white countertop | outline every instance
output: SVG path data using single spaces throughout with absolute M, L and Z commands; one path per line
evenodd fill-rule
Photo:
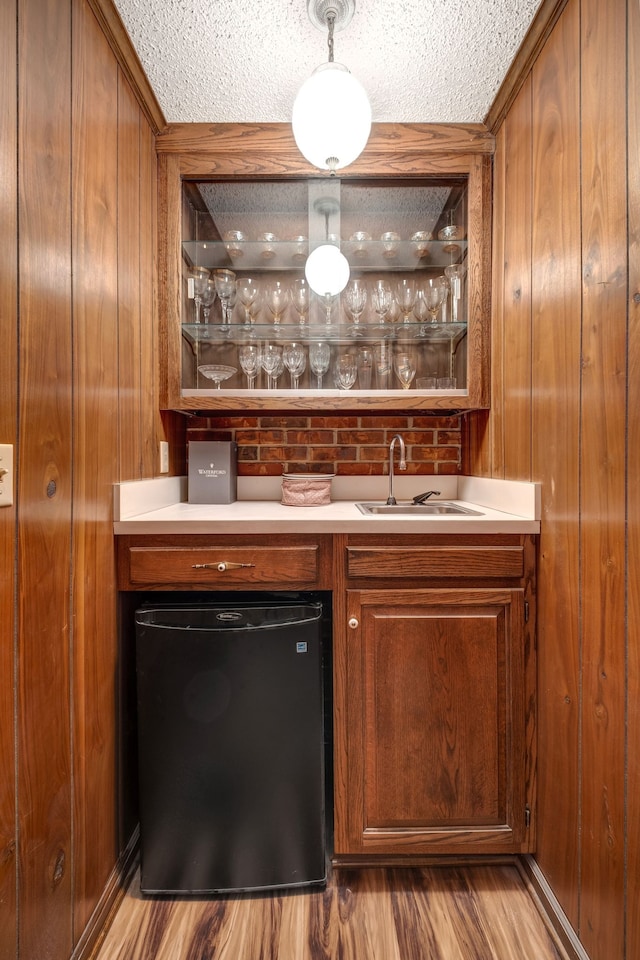
M 238 501 L 222 505 L 187 503 L 187 478 L 159 478 L 121 483 L 114 486 L 114 533 L 119 534 L 167 534 L 380 533 L 412 534 L 445 533 L 538 533 L 540 529 L 540 484 L 486 478 L 410 476 L 398 475 L 394 482 L 394 493 L 399 503 L 432 488 L 441 492 L 431 500 L 445 499 L 479 511 L 482 515 L 444 516 L 367 516 L 358 509 L 356 502 L 387 501 L 388 477 L 335 477 L 332 481 L 332 503 L 321 506 L 287 506 L 280 503 L 281 477 L 238 478 Z

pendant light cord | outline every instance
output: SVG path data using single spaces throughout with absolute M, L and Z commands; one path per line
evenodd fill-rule
M 328 38 L 329 60 L 330 63 L 334 62 L 334 39 L 335 11 L 329 11 L 327 15 L 328 33 Z

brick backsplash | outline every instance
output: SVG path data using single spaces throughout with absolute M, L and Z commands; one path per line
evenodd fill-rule
M 381 475 L 387 473 L 389 443 L 394 434 L 401 433 L 406 445 L 408 473 L 416 475 L 451 475 L 461 472 L 461 428 L 460 417 L 415 416 L 411 415 L 367 416 L 235 416 L 192 419 L 186 433 L 187 441 L 208 440 L 235 440 L 238 445 L 238 475 L 243 476 L 278 476 L 283 472 L 331 472 L 341 475 Z

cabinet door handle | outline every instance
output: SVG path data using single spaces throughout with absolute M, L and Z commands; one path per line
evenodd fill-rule
M 214 569 L 220 572 L 224 572 L 227 570 L 233 570 L 243 568 L 253 567 L 256 565 L 252 563 L 231 562 L 227 561 L 220 561 L 222 562 L 192 564 L 192 569 Z
M 353 629 L 357 629 L 359 625 L 359 620 L 355 617 L 351 617 L 348 622 L 348 624 L 349 628 Z

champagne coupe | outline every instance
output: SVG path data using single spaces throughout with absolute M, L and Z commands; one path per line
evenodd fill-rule
M 265 295 L 267 306 L 273 317 L 273 322 L 275 326 L 279 326 L 281 318 L 287 306 L 288 292 L 286 287 L 282 281 L 271 281 L 267 286 Z
M 275 375 L 278 369 L 282 364 L 282 346 L 271 344 L 265 344 L 260 360 L 262 367 L 267 375 L 267 383 L 268 389 L 274 389 L 277 378 Z
M 371 299 L 373 308 L 378 317 L 380 324 L 384 325 L 386 317 L 391 307 L 392 295 L 391 289 L 388 283 L 382 280 L 375 281 L 375 283 L 371 292 Z
M 231 377 L 237 372 L 237 368 L 232 366 L 217 364 L 210 364 L 206 365 L 202 365 L 198 367 L 198 373 L 208 379 L 214 381 L 216 388 L 221 390 L 221 382 Z
M 417 258 L 424 258 L 428 256 L 429 250 L 429 242 L 432 238 L 432 234 L 427 231 L 416 231 L 411 237 L 411 242 L 414 254 Z
M 223 322 L 223 329 L 227 332 L 229 328 L 230 304 L 231 298 L 236 294 L 236 275 L 233 271 L 225 269 L 214 270 L 214 278 L 216 290 L 222 306 Z
M 331 352 L 330 345 L 325 341 L 318 341 L 310 344 L 309 349 L 309 364 L 312 371 L 317 379 L 317 388 L 321 389 L 324 374 L 328 371 L 330 364 Z
M 300 327 L 304 328 L 308 319 L 310 303 L 310 288 L 305 278 L 295 279 L 291 289 L 291 298 L 293 305 L 299 316 Z
M 396 294 L 398 303 L 403 315 L 403 322 L 406 323 L 410 322 L 411 315 L 415 304 L 417 293 L 417 288 L 415 282 L 412 278 L 404 278 L 397 283 Z
M 248 326 L 254 323 L 258 306 L 259 288 L 257 280 L 250 277 L 247 277 L 237 280 L 237 295 L 245 311 L 245 322 Z
M 296 343 L 286 344 L 283 350 L 282 357 L 284 365 L 290 373 L 291 385 L 291 389 L 297 389 L 299 385 L 299 380 L 306 367 L 306 353 L 304 347 L 300 344 Z
M 229 256 L 232 260 L 241 258 L 243 255 L 243 243 L 247 241 L 247 236 L 243 231 L 237 230 L 230 230 L 225 233 L 223 238 L 225 242 L 225 247 Z
M 361 331 L 359 325 L 361 316 L 364 311 L 367 300 L 367 290 L 364 281 L 360 279 L 352 279 L 347 286 L 344 295 L 347 308 L 354 322 L 350 332 L 355 335 L 359 335 Z
M 416 367 L 412 357 L 408 354 L 397 354 L 394 358 L 394 369 L 403 389 L 409 389 L 416 373 Z
M 195 307 L 195 323 L 198 324 L 201 322 L 201 314 L 202 296 L 206 288 L 206 284 L 210 276 L 210 271 L 203 267 L 195 267 L 192 274 L 193 286 L 193 296 Z
M 351 354 L 343 354 L 338 357 L 334 366 L 334 377 L 336 385 L 339 389 L 349 390 L 354 384 L 357 377 L 357 364 L 355 356 Z
M 380 237 L 383 247 L 383 257 L 388 260 L 395 259 L 398 253 L 398 249 L 401 239 L 400 235 L 394 231 L 386 231 Z
M 422 290 L 422 294 L 425 301 L 430 318 L 430 323 L 435 323 L 437 315 L 445 299 L 448 288 L 448 282 L 445 276 L 439 276 L 434 278 L 432 277 L 426 280 Z
M 239 354 L 239 359 L 240 365 L 247 378 L 247 388 L 252 389 L 254 388 L 258 371 L 260 367 L 260 352 L 257 344 L 245 344 L 240 347 Z

